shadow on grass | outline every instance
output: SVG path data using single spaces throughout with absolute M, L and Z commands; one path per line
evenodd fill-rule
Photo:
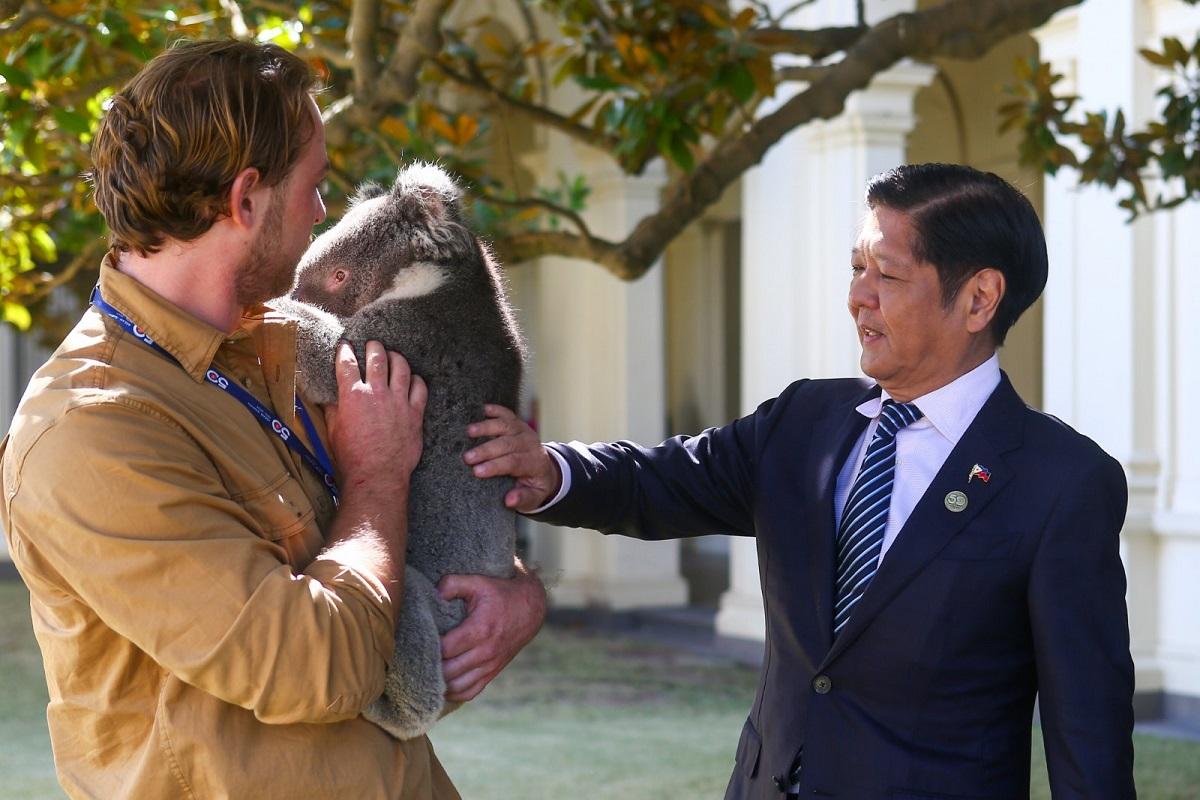
M 432 736 L 437 751 L 466 800 L 535 800 L 568 797 L 602 800 L 657 800 L 661 798 L 721 798 L 731 769 L 738 735 L 755 693 L 756 671 L 738 665 L 688 655 L 672 649 L 566 628 L 547 628 L 479 698 L 440 722 Z M 45 723 L 46 690 L 36 644 L 31 633 L 27 595 L 20 582 L 0 581 L 0 734 L 0 799 L 15 800 L 62 798 L 55 780 Z M 1200 800 L 1200 743 L 1136 735 L 1138 796 L 1144 800 Z M 1040 736 L 1035 730 L 1032 799 L 1049 799 Z

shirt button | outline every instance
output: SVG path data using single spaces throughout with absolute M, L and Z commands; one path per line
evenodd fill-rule
M 812 685 L 815 692 L 822 695 L 829 693 L 832 687 L 831 679 L 825 675 L 819 675 L 814 680 Z
M 252 386 L 252 382 L 250 378 L 246 377 L 241 379 L 241 382 L 244 387 L 249 388 Z

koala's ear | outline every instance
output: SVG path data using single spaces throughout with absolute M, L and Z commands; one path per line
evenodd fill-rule
M 361 202 L 378 197 L 388 192 L 384 187 L 377 183 L 372 181 L 366 181 L 358 186 L 355 192 L 348 202 L 347 211 L 353 208 Z
M 461 217 L 461 205 L 462 189 L 448 173 L 436 165 L 424 162 L 415 162 L 399 172 L 390 192 L 399 199 L 415 199 L 422 211 L 432 219 L 439 220 L 448 217 L 455 219 Z

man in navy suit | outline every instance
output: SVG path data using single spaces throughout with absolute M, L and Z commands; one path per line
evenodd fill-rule
M 1045 286 L 1047 259 L 1043 232 L 1029 201 L 1001 178 L 958 165 L 903 166 L 875 177 L 867 188 L 868 213 L 852 255 L 848 305 L 861 341 L 861 370 L 874 380 L 800 380 L 732 424 L 646 448 L 630 443 L 541 445 L 532 431 L 505 409 L 491 408 L 470 435 L 496 437 L 465 456 L 481 477 L 505 473 L 518 479 L 505 502 L 545 521 L 652 539 L 730 532 L 756 537 L 767 634 L 759 689 L 739 742 L 726 798 L 822 797 L 919 799 L 1028 797 L 1032 714 L 1037 697 L 1054 798 L 1132 798 L 1132 666 L 1119 539 L 1128 491 L 1122 467 L 1092 442 L 1056 419 L 1027 408 L 999 368 L 996 347 Z

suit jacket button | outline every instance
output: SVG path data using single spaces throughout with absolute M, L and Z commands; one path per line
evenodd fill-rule
M 812 685 L 815 692 L 823 695 L 829 693 L 832 687 L 831 679 L 825 675 L 819 675 L 814 680 Z
M 786 793 L 788 787 L 786 783 L 783 775 L 775 775 L 772 779 L 778 790 L 782 793 Z

